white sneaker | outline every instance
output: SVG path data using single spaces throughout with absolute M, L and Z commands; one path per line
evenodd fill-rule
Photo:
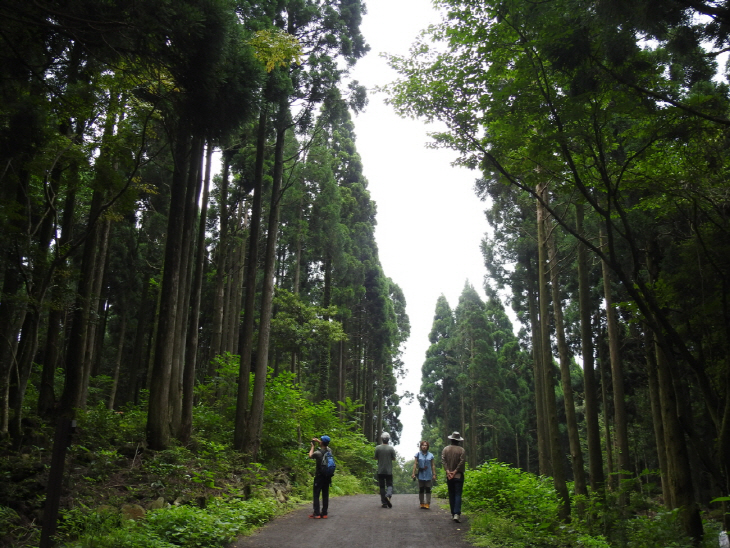
M 454 514 L 453 517 L 453 521 L 460 523 L 460 519 L 458 514 Z

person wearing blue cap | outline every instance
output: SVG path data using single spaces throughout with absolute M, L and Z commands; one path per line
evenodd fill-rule
M 329 450 L 329 444 L 331 439 L 328 435 L 324 435 L 319 438 L 312 438 L 309 453 L 309 458 L 314 459 L 316 463 L 315 474 L 313 486 L 313 513 L 308 517 L 315 519 L 326 519 L 328 511 L 329 489 L 331 481 L 331 477 L 327 477 L 321 472 L 322 466 L 322 462 Z M 322 499 L 321 512 L 320 509 L 320 492 Z M 320 447 L 316 448 L 317 444 Z

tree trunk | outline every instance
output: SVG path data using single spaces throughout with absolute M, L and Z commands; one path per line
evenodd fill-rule
M 199 321 L 204 266 L 206 253 L 205 240 L 208 202 L 211 173 L 211 164 L 213 148 L 209 141 L 207 148 L 205 173 L 202 199 L 200 203 L 201 208 L 198 223 L 197 241 L 195 245 L 194 278 L 191 287 L 191 297 L 190 316 L 186 341 L 185 362 L 183 377 L 182 418 L 181 416 L 179 440 L 186 446 L 189 442 L 192 434 L 194 395 L 196 364 L 198 353 Z
M 670 509 L 679 508 L 684 530 L 689 536 L 694 537 L 698 542 L 702 537 L 702 525 L 698 507 L 693 497 L 693 486 L 688 452 L 684 435 L 677 413 L 677 404 L 672 379 L 671 370 L 662 349 L 657 347 L 657 376 L 659 384 L 667 456 L 668 480 L 671 497 L 668 503 Z
M 253 198 L 248 246 L 248 260 L 246 266 L 246 284 L 242 331 L 239 343 L 240 349 L 239 353 L 240 357 L 234 436 L 234 448 L 240 451 L 245 451 L 248 411 L 249 381 L 252 355 L 255 311 L 256 282 L 258 263 L 258 244 L 261 221 L 261 210 L 267 119 L 267 107 L 261 109 L 259 120 Z
M 598 415 L 598 395 L 594 367 L 594 353 L 591 324 L 590 288 L 588 276 L 588 257 L 586 245 L 579 241 L 577 254 L 578 268 L 581 344 L 583 362 L 584 396 L 585 417 L 591 489 L 595 492 L 603 491 L 605 482 Z M 584 206 L 580 202 L 576 207 L 577 230 L 579 234 L 584 234 Z
M 88 389 L 92 371 L 98 369 L 95 365 L 98 359 L 97 332 L 101 319 L 100 311 L 102 310 L 101 296 L 103 289 L 104 275 L 106 268 L 109 244 L 109 238 L 111 222 L 107 219 L 94 226 L 94 240 L 97 244 L 98 248 L 95 253 L 93 268 L 91 275 L 92 283 L 91 295 L 87 302 L 88 310 L 87 332 L 85 338 L 82 387 L 80 398 L 80 407 L 85 409 L 88 393 Z
M 119 334 L 119 338 L 117 352 L 114 364 L 113 379 L 109 397 L 107 403 L 107 409 L 111 411 L 114 408 L 119 380 L 121 364 L 123 355 L 127 321 L 127 311 L 125 307 L 121 311 Z
M 647 371 L 648 384 L 652 415 L 652 421 L 654 432 L 658 460 L 660 471 L 660 480 L 662 491 L 662 495 L 666 505 L 670 507 L 671 494 L 669 490 L 667 481 L 669 474 L 667 466 L 666 446 L 664 436 L 664 429 L 661 409 L 660 392 L 657 374 L 656 351 L 656 346 L 653 333 L 647 330 L 645 333 L 645 339 Z
M 186 358 L 186 339 L 188 335 L 188 326 L 189 322 L 197 323 L 197 318 L 191 318 L 190 309 L 191 291 L 196 238 L 196 228 L 198 220 L 198 206 L 202 185 L 202 165 L 204 141 L 201 137 L 193 137 L 187 179 L 186 200 L 183 224 L 181 228 L 183 233 L 180 282 L 178 289 L 178 299 L 177 318 L 175 324 L 175 340 L 170 382 L 170 419 L 171 429 L 178 441 L 181 435 L 183 395 L 183 377 Z
M 184 215 L 187 186 L 187 170 L 189 161 L 191 138 L 181 127 L 178 132 L 175 148 L 173 172 L 163 273 L 157 322 L 157 332 L 154 348 L 154 354 L 150 378 L 150 389 L 147 425 L 146 429 L 148 445 L 153 450 L 164 450 L 169 446 L 171 434 L 169 419 L 170 387 L 173 353 L 173 348 L 176 338 L 175 324 L 177 317 L 179 287 L 181 279 Z
M 219 205 L 220 229 L 217 250 L 216 254 L 217 258 L 214 295 L 212 311 L 213 316 L 210 349 L 208 360 L 208 365 L 217 356 L 222 353 L 222 344 L 224 313 L 224 288 L 227 277 L 226 272 L 229 263 L 228 259 L 230 251 L 229 230 L 228 231 L 230 213 L 228 202 L 229 170 L 230 170 L 231 152 L 224 150 L 222 156 L 223 166 L 220 185 L 219 198 Z
M 616 484 L 616 479 L 614 475 L 613 440 L 610 424 L 611 415 L 609 411 L 608 389 L 608 385 L 610 381 L 609 362 L 606 356 L 603 331 L 599 345 L 599 372 L 601 380 L 601 391 L 604 414 L 604 431 L 606 455 L 607 476 L 608 478 L 607 485 L 610 490 L 615 490 Z
M 331 362 L 331 348 L 329 342 L 325 342 L 321 351 L 321 357 L 319 361 L 319 387 L 318 392 L 320 401 L 328 398 Z M 329 255 L 325 258 L 324 267 L 324 280 L 323 299 L 322 306 L 326 308 L 330 306 L 331 302 L 332 278 L 332 261 Z M 324 316 L 323 321 L 329 321 L 329 316 Z
M 531 329 L 533 368 L 535 398 L 538 453 L 538 474 L 552 476 L 549 454 L 549 438 L 547 433 L 544 394 L 542 387 L 542 348 L 540 328 L 536 298 L 536 278 L 531 262 L 528 257 L 527 263 L 528 305 Z
M 281 103 L 279 107 L 275 149 L 274 168 L 266 245 L 263 286 L 261 300 L 261 308 L 254 380 L 251 408 L 251 413 L 246 435 L 247 439 L 246 447 L 250 447 L 252 460 L 256 461 L 261 442 L 261 434 L 263 423 L 265 386 L 266 386 L 274 288 L 274 275 L 276 264 L 276 249 L 279 225 L 279 213 L 281 200 L 284 162 L 284 147 L 287 128 L 290 126 L 288 104 Z
M 81 270 L 77 290 L 77 296 L 68 343 L 65 362 L 65 380 L 64 389 L 59 402 L 59 415 L 66 419 L 72 420 L 74 416 L 74 409 L 81 407 L 84 388 L 84 374 L 85 352 L 87 340 L 90 304 L 92 295 L 94 270 L 98 248 L 97 231 L 91 230 L 85 242 Z M 89 216 L 90 224 L 98 215 L 102 202 L 102 196 L 100 192 L 94 191 L 92 199 Z
M 1 264 L 6 265 L 3 272 L 4 276 L 0 302 L 0 438 L 8 436 L 10 413 L 10 385 L 11 373 L 16 366 L 18 336 L 25 319 L 27 311 L 26 298 L 23 283 L 23 274 L 12 249 L 7 249 Z M 19 204 L 23 204 L 29 194 L 28 186 L 30 177 L 29 173 L 22 173 L 19 177 L 10 179 L 15 182 L 15 188 L 4 189 L 3 194 L 7 193 L 9 201 L 15 200 Z M 23 233 L 22 220 L 17 218 L 13 223 L 19 234 Z
M 346 369 L 345 362 L 345 342 L 341 340 L 338 344 L 338 371 L 337 402 L 345 402 L 345 373 Z M 341 420 L 345 420 L 343 412 L 343 406 L 340 404 L 340 416 Z M 343 322 L 343 331 L 347 331 L 346 319 Z
M 537 206 L 538 252 L 539 299 L 540 309 L 540 324 L 543 374 L 542 383 L 544 398 L 547 428 L 549 436 L 550 456 L 554 486 L 562 502 L 559 508 L 559 518 L 566 523 L 570 520 L 570 500 L 566 482 L 557 416 L 557 406 L 555 398 L 555 383 L 553 371 L 549 326 L 549 294 L 546 267 L 547 223 L 545 207 L 538 201 Z M 546 185 L 539 184 L 536 192 L 545 200 L 547 195 Z
M 240 241 L 237 241 L 234 254 L 235 268 L 232 273 L 231 277 L 233 288 L 231 295 L 232 302 L 230 307 L 231 311 L 228 331 L 230 340 L 229 344 L 230 352 L 235 354 L 239 344 L 241 317 L 241 313 L 243 306 L 243 297 L 245 274 L 247 234 L 246 229 L 248 221 L 248 210 L 244 201 L 240 206 L 240 213 L 238 219 L 240 233 L 242 234 Z
M 619 341 L 618 322 L 613 302 L 611 286 L 611 274 L 608 266 L 604 260 L 602 263 L 604 288 L 604 296 L 606 307 L 606 316 L 612 377 L 614 412 L 614 424 L 617 450 L 618 454 L 618 476 L 620 492 L 620 506 L 625 508 L 627 500 L 622 481 L 630 478 L 629 472 L 631 467 L 630 459 L 623 374 L 623 370 L 619 350 Z
M 129 373 L 128 384 L 125 394 L 126 401 L 137 403 L 137 396 L 142 385 L 142 379 L 146 369 L 143 364 L 147 362 L 146 358 L 148 353 L 144 351 L 148 348 L 147 342 L 149 338 L 151 330 L 148 330 L 150 312 L 150 308 L 148 303 L 150 292 L 150 281 L 149 276 L 145 276 L 144 282 L 137 312 L 137 327 L 134 340 L 134 344 L 129 366 Z
M 576 495 L 587 495 L 587 491 L 583 457 L 575 410 L 573 391 L 571 379 L 569 351 L 565 336 L 562 307 L 562 301 L 560 297 L 560 271 L 554 235 L 552 231 L 547 237 L 553 307 L 553 317 L 555 321 L 555 330 L 558 348 L 561 376 L 561 382 L 564 398 L 564 403 L 571 456 L 571 461 L 574 479 L 574 487 Z

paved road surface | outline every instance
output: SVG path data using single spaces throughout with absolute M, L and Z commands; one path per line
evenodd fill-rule
M 385 545 L 394 548 L 427 548 L 431 547 L 474 548 L 464 540 L 468 525 L 466 518 L 460 523 L 453 522 L 447 509 L 440 508 L 443 501 L 432 503 L 429 510 L 420 510 L 417 495 L 393 495 L 391 509 L 381 507 L 379 495 L 361 495 L 330 498 L 329 519 L 309 519 L 311 504 L 274 520 L 250 536 L 242 538 L 229 548 L 255 547 L 260 548 L 299 548 L 323 544 L 345 548 L 372 548 L 379 545 Z

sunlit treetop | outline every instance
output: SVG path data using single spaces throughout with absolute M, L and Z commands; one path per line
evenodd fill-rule
M 301 64 L 302 48 L 296 37 L 280 29 L 266 29 L 268 30 L 257 31 L 254 36 L 250 41 L 250 44 L 253 48 L 255 57 L 265 65 L 267 72 L 271 72 L 276 66 L 285 67 L 293 62 L 299 65 Z

